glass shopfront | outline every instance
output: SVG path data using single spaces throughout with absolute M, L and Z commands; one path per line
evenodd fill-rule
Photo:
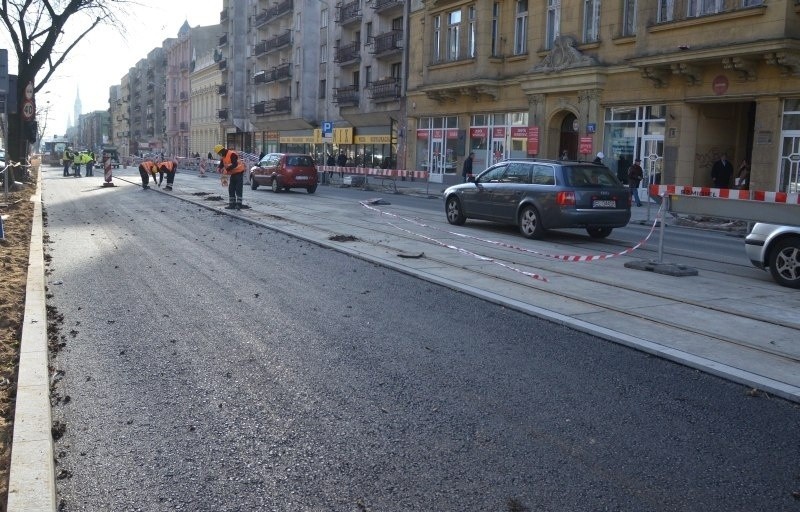
M 473 173 L 477 174 L 497 162 L 510 158 L 528 158 L 528 112 L 516 112 L 514 113 L 505 113 L 473 115 L 469 132 L 469 152 L 474 152 Z
M 458 129 L 458 116 L 434 117 L 420 119 L 416 135 L 417 147 L 417 169 L 427 171 L 432 174 L 454 174 L 457 170 L 457 157 L 461 156 L 458 151 L 459 147 L 460 133 Z M 463 143 L 462 143 L 460 153 L 463 153 Z
M 617 174 L 621 181 L 627 182 L 627 170 L 637 156 L 641 159 L 641 164 L 644 171 L 644 179 L 641 184 L 642 187 L 661 182 L 661 174 L 663 166 L 663 157 L 666 107 L 662 105 L 655 106 L 632 106 L 607 108 L 605 112 L 605 133 L 602 151 L 605 155 L 604 164 Z

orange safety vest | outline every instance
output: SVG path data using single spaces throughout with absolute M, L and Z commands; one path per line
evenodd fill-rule
M 140 164 L 139 165 L 143 168 L 145 172 L 152 174 L 154 177 L 156 174 L 156 170 L 157 170 L 155 162 L 154 162 L 150 160 L 146 160 Z
M 245 171 L 245 165 L 241 159 L 237 160 L 237 166 L 233 170 L 229 170 L 226 168 L 232 164 L 231 157 L 237 153 L 230 150 L 228 150 L 225 155 L 225 156 L 221 158 L 223 166 L 223 174 L 228 174 L 230 175 L 242 173 Z
M 176 166 L 175 162 L 171 161 L 164 161 L 159 164 L 159 171 L 167 172 L 170 173 L 174 172 Z

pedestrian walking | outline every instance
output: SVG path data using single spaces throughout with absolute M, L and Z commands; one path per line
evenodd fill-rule
M 163 182 L 165 175 L 167 179 L 167 185 L 163 188 L 167 191 L 172 191 L 173 184 L 175 175 L 178 167 L 177 162 L 170 160 L 160 161 L 157 165 L 159 176 L 159 180 L 158 184 L 159 188 Z
M 641 207 L 642 205 L 638 192 L 639 186 L 643 178 L 643 171 L 640 158 L 635 158 L 634 163 L 628 168 L 628 184 L 633 198 L 637 207 Z
M 226 177 L 228 181 L 229 204 L 224 209 L 238 209 L 247 208 L 243 204 L 243 185 L 245 166 L 244 162 L 240 160 L 238 155 L 235 151 L 227 149 L 223 145 L 219 144 L 214 147 L 214 152 L 220 156 L 220 161 L 216 170 L 223 175 L 223 181 Z
M 462 171 L 463 182 L 467 182 L 470 176 L 472 175 L 473 171 L 474 152 L 470 152 L 468 156 L 465 160 L 463 164 Z
M 138 167 L 142 182 L 142 188 L 145 190 L 150 189 L 149 184 L 150 178 L 152 175 L 153 182 L 156 183 L 157 166 L 154 161 L 148 160 L 144 160 Z

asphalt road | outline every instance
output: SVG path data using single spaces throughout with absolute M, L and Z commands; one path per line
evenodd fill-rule
M 553 511 L 800 510 L 800 501 L 791 494 L 800 491 L 800 407 L 784 400 L 745 396 L 738 385 L 563 327 L 540 320 L 257 226 L 124 183 L 113 189 L 100 189 L 97 181 L 62 178 L 54 172 L 45 174 L 43 195 L 46 217 L 49 309 L 63 347 L 54 356 L 54 406 L 59 502 L 62 511 L 310 511 Z

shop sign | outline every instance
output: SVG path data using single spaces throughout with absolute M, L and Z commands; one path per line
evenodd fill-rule
M 416 132 L 417 134 L 417 139 L 428 139 L 430 135 L 430 134 L 429 130 L 419 129 L 418 128 Z
M 505 127 L 497 127 L 493 128 L 492 133 L 493 138 L 504 138 L 506 134 L 506 130 Z
M 580 137 L 579 142 L 579 152 L 584 155 L 591 154 L 592 152 L 592 137 Z
M 487 129 L 485 128 L 470 128 L 470 138 L 486 138 L 487 136 Z
M 458 133 L 459 133 L 458 129 L 450 129 L 446 130 L 446 138 L 449 139 L 458 139 Z
M 354 144 L 390 144 L 391 140 L 390 135 L 358 135 L 354 137 Z
M 539 155 L 539 126 L 533 126 L 528 128 L 527 133 L 527 151 L 528 155 Z
M 302 144 L 309 143 L 309 144 L 313 143 L 313 136 L 280 136 L 280 143 L 285 144 Z
M 333 142 L 336 144 L 353 144 L 353 127 L 349 127 L 345 128 L 333 128 Z
M 511 134 L 511 138 L 518 139 L 523 139 L 527 138 L 528 132 L 528 127 L 511 127 L 510 132 Z
M 432 134 L 433 138 L 437 140 L 439 140 L 443 138 L 443 130 L 439 129 L 435 129 Z
M 712 84 L 712 89 L 716 95 L 722 95 L 726 93 L 728 89 L 729 83 L 728 78 L 724 75 L 718 75 L 713 79 Z

